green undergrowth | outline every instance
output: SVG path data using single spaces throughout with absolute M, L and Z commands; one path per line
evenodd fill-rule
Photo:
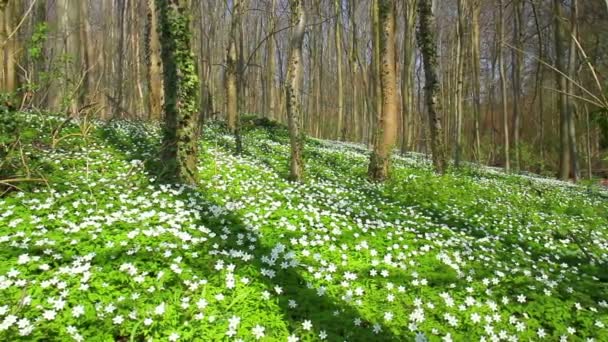
M 161 130 L 153 124 L 119 121 L 96 123 L 87 134 L 79 134 L 87 123 L 76 121 L 67 123 L 60 134 L 68 136 L 53 148 L 50 133 L 63 120 L 50 116 L 20 114 L 24 152 L 48 182 L 8 193 L 0 202 L 0 340 L 163 341 L 440 341 L 506 340 L 510 341 L 608 340 L 608 231 L 608 202 L 603 191 L 534 176 L 508 175 L 494 169 L 470 165 L 442 176 L 435 175 L 426 156 L 413 153 L 394 157 L 391 180 L 381 185 L 366 181 L 369 152 L 361 145 L 310 139 L 305 143 L 306 179 L 301 185 L 287 181 L 289 150 L 287 130 L 269 120 L 244 120 L 243 155 L 234 156 L 235 140 L 219 123 L 205 126 L 200 143 L 199 184 L 196 188 L 161 183 L 157 178 Z M 16 162 L 12 174 L 23 168 Z

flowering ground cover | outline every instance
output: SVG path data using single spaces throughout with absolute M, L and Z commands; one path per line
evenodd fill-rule
M 505 175 L 493 169 L 471 166 L 444 176 L 436 176 L 423 155 L 395 156 L 393 178 L 385 184 L 370 184 L 365 177 L 369 151 L 359 145 L 309 139 L 306 146 L 307 180 L 303 185 L 287 182 L 288 136 L 280 126 L 247 123 L 244 134 L 245 154 L 233 156 L 234 140 L 219 125 L 207 125 L 201 139 L 200 184 L 197 188 L 158 184 L 155 157 L 159 148 L 160 130 L 153 125 L 115 121 L 107 125 L 97 124 L 86 138 L 75 136 L 64 140 L 57 149 L 43 148 L 54 119 L 26 115 L 23 122 L 39 142 L 28 153 L 48 175 L 50 184 L 0 198 L 0 340 L 9 341 L 455 341 L 608 341 L 608 193 L 533 176 Z M 65 127 L 65 133 L 81 129 L 76 122 Z

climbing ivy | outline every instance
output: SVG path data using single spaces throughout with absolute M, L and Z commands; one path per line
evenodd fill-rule
M 190 18 L 187 3 L 183 0 L 156 0 L 159 19 L 159 32 L 161 47 L 161 57 L 164 69 L 165 104 L 164 102 L 165 120 L 162 159 L 164 165 L 163 176 L 168 179 L 191 184 L 196 183 L 196 159 L 197 153 L 196 142 L 197 98 L 199 81 L 191 48 Z

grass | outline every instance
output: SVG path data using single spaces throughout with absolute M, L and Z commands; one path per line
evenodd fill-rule
M 0 339 L 7 341 L 148 341 L 256 341 L 405 341 L 542 340 L 551 341 L 608 340 L 608 202 L 604 191 L 532 176 L 506 175 L 496 170 L 471 165 L 443 176 L 435 175 L 424 155 L 395 156 L 391 181 L 375 185 L 365 179 L 369 151 L 359 145 L 309 139 L 306 146 L 307 180 L 302 184 L 287 182 L 288 136 L 283 128 L 249 120 L 244 129 L 245 154 L 233 156 L 234 139 L 217 124 L 206 125 L 200 143 L 200 184 L 197 188 L 158 183 L 157 178 L 160 131 L 155 125 L 118 121 L 97 125 L 86 139 L 76 136 L 64 139 L 56 150 L 45 148 L 56 118 L 22 114 L 24 134 L 32 138 L 28 158 L 48 177 L 49 187 L 29 185 L 26 192 L 12 192 L 0 201 Z M 65 134 L 80 131 L 77 121 L 66 126 Z

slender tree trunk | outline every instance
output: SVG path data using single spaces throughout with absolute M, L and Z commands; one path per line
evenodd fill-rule
M 510 161 L 510 147 L 508 115 L 507 90 L 506 81 L 506 75 L 504 55 L 504 42 L 505 38 L 504 29 L 504 7 L 503 0 L 498 0 L 499 14 L 498 33 L 500 40 L 498 43 L 498 51 L 497 53 L 499 61 L 499 66 L 501 89 L 502 115 L 503 119 L 503 129 L 504 133 L 503 150 L 505 160 L 504 165 L 505 172 L 510 172 L 511 168 Z
M 474 149 L 477 163 L 483 160 L 484 156 L 482 156 L 481 145 L 480 118 L 482 109 L 481 102 L 481 82 L 480 78 L 481 70 L 481 64 L 480 51 L 481 47 L 480 30 L 480 13 L 481 7 L 480 0 L 471 0 L 471 7 L 472 20 L 471 25 L 471 56 L 473 84 L 473 99 L 474 103 L 473 107 L 474 117 Z
M 538 57 L 536 77 L 536 90 L 538 93 L 539 107 L 538 111 L 539 121 L 539 141 L 538 145 L 539 149 L 539 155 L 541 163 L 541 171 L 543 171 L 545 162 L 544 133 L 544 92 L 543 88 L 544 82 L 544 68 L 542 62 L 544 59 L 544 35 L 543 35 L 539 20 L 538 11 L 535 2 L 531 2 L 531 3 L 537 35 L 538 47 Z
M 513 143 L 515 151 L 514 165 L 513 166 L 516 171 L 519 171 L 521 166 L 520 163 L 520 153 L 521 149 L 520 145 L 521 117 L 521 95 L 522 89 L 521 75 L 522 61 L 523 41 L 522 37 L 523 33 L 522 25 L 523 5 L 522 0 L 514 0 L 513 5 L 514 9 L 513 18 L 513 36 L 516 49 L 512 49 L 512 69 L 513 105 Z
M 304 167 L 304 163 L 302 157 L 304 138 L 301 126 L 300 118 L 301 98 L 300 91 L 302 72 L 302 45 L 305 32 L 306 18 L 302 0 L 290 0 L 291 13 L 291 25 L 293 26 L 291 36 L 289 64 L 288 62 L 286 85 L 286 104 L 288 119 L 290 138 L 291 153 L 290 164 L 290 179 L 296 181 L 301 181 L 303 177 Z
M 416 57 L 415 40 L 416 10 L 418 0 L 408 0 L 404 2 L 404 26 L 403 49 L 403 56 L 404 64 L 402 68 L 401 80 L 402 84 L 401 90 L 402 100 L 402 122 L 403 138 L 401 148 L 401 152 L 403 153 L 412 148 L 413 141 L 414 111 L 414 91 L 415 61 Z
M 389 171 L 391 154 L 396 141 L 397 132 L 398 104 L 395 53 L 395 0 L 378 0 L 377 7 L 379 21 L 380 35 L 379 47 L 380 53 L 380 73 L 377 77 L 380 79 L 381 89 L 382 111 L 378 118 L 376 126 L 376 137 L 374 147 L 370 161 L 368 173 L 369 178 L 374 181 L 384 181 L 389 175 Z
M 566 85 L 566 92 L 569 94 L 576 94 L 576 89 L 572 80 L 576 77 L 577 57 L 577 52 L 576 39 L 578 39 L 578 0 L 571 0 L 570 7 L 571 7 L 570 30 L 571 36 L 570 40 L 568 66 L 568 77 Z M 578 153 L 575 122 L 576 105 L 574 99 L 568 95 L 567 101 L 568 119 L 568 127 L 569 145 L 571 165 L 571 170 L 572 176 L 575 182 L 580 179 L 580 172 L 578 160 Z
M 0 2 L 0 28 L 1 32 L 0 37 L 0 43 L 4 44 L 3 51 L 0 51 L 2 55 L 2 86 L 0 90 L 11 93 L 17 92 L 20 82 L 17 71 L 18 69 L 19 55 L 21 49 L 19 35 L 17 32 L 8 40 L 9 35 L 14 31 L 21 17 L 21 9 L 22 4 L 20 0 L 13 0 Z
M 432 0 L 419 0 L 419 19 L 418 44 L 422 53 L 423 59 L 425 79 L 425 94 L 428 116 L 430 133 L 431 147 L 434 165 L 437 172 L 444 173 L 446 169 L 446 161 L 441 109 L 439 101 L 439 82 L 437 72 L 438 66 L 437 53 L 436 24 Z
M 147 10 L 148 21 L 146 27 L 146 35 L 145 54 L 147 67 L 148 103 L 148 109 L 149 113 L 148 117 L 154 120 L 160 120 L 161 116 L 163 101 L 162 66 L 160 51 L 160 44 L 158 32 L 158 26 L 155 0 L 148 0 L 148 12 Z
M 124 94 L 123 88 L 124 78 L 124 60 L 125 50 L 124 46 L 125 38 L 125 19 L 126 7 L 128 0 L 117 0 L 116 5 L 118 13 L 118 21 L 119 39 L 117 52 L 118 56 L 117 73 L 116 80 L 114 85 L 117 89 L 117 94 L 115 99 L 113 117 L 118 118 L 122 113 L 123 94 Z
M 336 62 L 338 86 L 337 130 L 337 136 L 338 140 L 345 140 L 345 131 L 346 127 L 344 123 L 344 96 L 343 75 L 342 58 L 341 19 L 342 12 L 341 9 L 341 0 L 334 0 L 334 13 L 336 17 L 334 30 L 335 36 Z
M 465 17 L 466 0 L 458 0 L 458 20 L 456 32 L 457 39 L 456 50 L 456 87 L 455 91 L 456 127 L 455 156 L 454 161 L 455 167 L 459 167 L 460 165 L 462 150 L 463 113 L 463 104 L 464 100 L 463 96 L 464 78 L 464 62 L 465 46 L 464 31 L 465 25 L 464 21 Z
M 267 103 L 266 114 L 271 118 L 276 120 L 277 118 L 275 111 L 276 102 L 275 95 L 276 90 L 275 83 L 275 55 L 276 57 L 275 48 L 275 41 L 274 37 L 270 37 L 267 41 L 267 50 L 266 57 L 267 55 L 266 66 L 266 77 L 267 87 L 266 85 Z M 275 13 L 276 9 L 276 0 L 271 0 L 268 28 L 268 34 L 275 31 L 276 27 Z
M 556 84 L 558 92 L 558 106 L 560 114 L 560 157 L 559 178 L 563 180 L 568 180 L 570 173 L 570 157 L 569 120 L 568 99 L 565 93 L 567 90 L 567 81 L 561 74 L 556 72 Z M 555 19 L 554 19 L 556 62 L 556 69 L 562 72 L 567 72 L 565 65 L 563 51 L 564 53 L 564 36 L 562 20 L 565 20 L 562 16 L 562 5 L 561 0 L 554 0 L 553 4 Z
M 237 45 L 236 38 L 239 18 L 238 11 L 240 11 L 240 0 L 234 0 L 233 2 L 231 22 L 227 52 L 226 57 L 226 82 L 226 105 L 227 125 L 229 130 L 235 134 L 238 111 L 238 94 L 237 75 L 238 71 L 237 60 Z
M 197 150 L 196 129 L 197 111 L 196 98 L 198 90 L 198 77 L 195 71 L 194 57 L 191 51 L 190 12 L 187 0 L 156 0 L 161 48 L 161 55 L 164 71 L 164 85 L 165 99 L 164 103 L 165 121 L 162 156 L 164 167 L 165 176 L 183 183 L 195 185 L 197 181 Z
M 379 12 L 378 8 L 380 0 L 372 0 L 372 4 L 371 8 L 372 12 L 372 30 L 373 34 L 372 45 L 372 73 L 370 79 L 373 79 L 373 93 L 372 91 L 375 107 L 375 115 L 371 116 L 372 126 L 369 128 L 372 134 L 371 141 L 372 146 L 376 145 L 376 140 L 378 137 L 374 134 L 378 131 L 375 125 L 378 121 L 379 122 L 382 111 L 381 86 L 380 75 L 381 75 L 380 66 L 380 47 L 379 45 L 381 32 L 379 18 Z

